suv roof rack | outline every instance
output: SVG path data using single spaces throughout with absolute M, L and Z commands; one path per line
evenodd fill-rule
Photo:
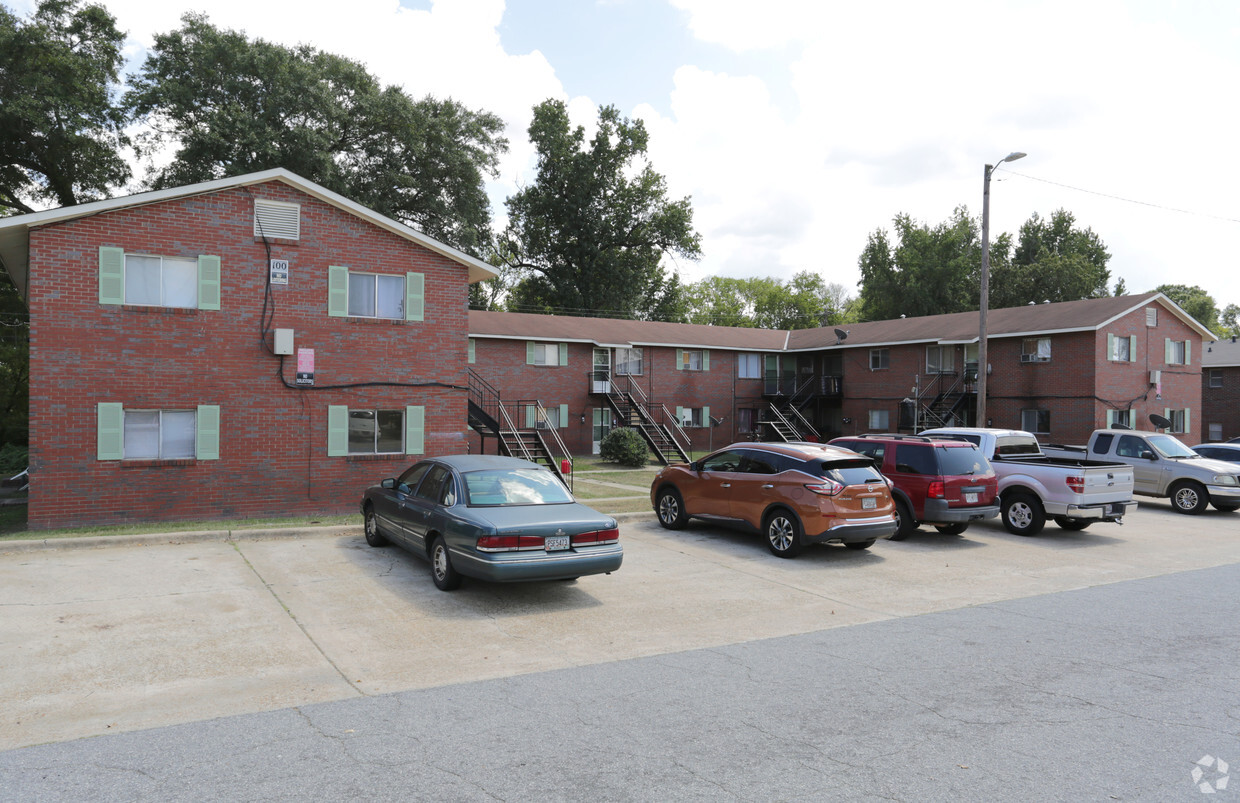
M 900 433 L 863 433 L 861 434 L 841 436 L 841 438 L 862 439 L 883 439 L 913 441 L 926 443 L 943 441 L 970 443 L 958 435 L 933 433 L 929 435 L 912 435 Z

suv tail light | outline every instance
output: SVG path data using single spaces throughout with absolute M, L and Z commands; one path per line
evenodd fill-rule
M 945 498 L 945 483 L 941 481 L 932 481 L 929 485 L 927 491 L 927 496 L 931 498 L 936 498 L 940 499 Z
M 1084 476 L 1068 476 L 1065 480 L 1069 489 L 1076 493 L 1083 493 L 1085 486 L 1085 480 Z
M 619 534 L 618 528 L 602 530 L 572 535 L 571 542 L 573 546 L 598 545 L 613 544 L 618 542 Z
M 840 493 L 845 487 L 843 484 L 828 478 L 822 478 L 819 483 L 809 484 L 805 484 L 806 488 L 816 494 L 827 496 L 834 496 Z

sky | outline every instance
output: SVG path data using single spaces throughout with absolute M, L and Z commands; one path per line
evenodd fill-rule
M 857 294 L 857 261 L 870 235 L 903 213 L 931 226 L 948 219 L 957 206 L 981 215 L 984 167 L 1017 150 L 1029 155 L 995 170 L 991 188 L 991 234 L 1016 233 L 1029 217 L 1066 209 L 1107 244 L 1112 283 L 1121 276 L 1134 294 L 1165 283 L 1200 285 L 1220 307 L 1240 303 L 1240 260 L 1232 246 L 1240 232 L 1240 164 L 1233 151 L 1240 139 L 1240 4 L 1229 0 L 1051 0 L 839 2 L 827 0 L 370 0 L 254 3 L 250 0 L 103 0 L 127 35 L 131 71 L 142 63 L 155 33 L 174 29 L 185 11 L 201 11 L 217 26 L 289 45 L 304 43 L 360 61 L 384 83 L 401 86 L 414 97 L 432 94 L 500 115 L 512 146 L 489 190 L 497 226 L 503 226 L 505 199 L 534 178 L 534 153 L 526 135 L 534 106 L 549 97 L 567 101 L 573 121 L 591 129 L 602 104 L 644 121 L 650 135 L 648 158 L 665 178 L 672 198 L 690 196 L 703 249 L 701 260 L 668 263 L 687 282 L 710 276 L 787 278 L 809 269 Z M 3 0 L 19 14 L 30 13 L 32 0 Z

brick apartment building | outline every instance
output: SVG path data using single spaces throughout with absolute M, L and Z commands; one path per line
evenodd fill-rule
M 464 452 L 468 283 L 495 275 L 485 264 L 280 168 L 255 174 L 0 220 L 0 257 L 28 303 L 30 318 L 30 488 L 28 519 L 32 528 L 142 520 L 209 519 L 355 510 L 363 487 L 400 471 L 414 455 Z
M 1203 428 L 1202 441 L 1224 441 L 1240 437 L 1240 340 L 1234 336 L 1223 340 L 1205 342 L 1202 363 Z

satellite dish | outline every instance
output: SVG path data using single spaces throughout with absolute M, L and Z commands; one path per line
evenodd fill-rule
M 1172 422 L 1163 416 L 1155 413 L 1149 414 L 1149 419 L 1155 427 L 1163 429 L 1171 429 L 1173 426 Z
M 843 342 L 848 336 L 848 332 L 839 328 L 835 328 L 834 331 L 837 337 L 837 342 Z

